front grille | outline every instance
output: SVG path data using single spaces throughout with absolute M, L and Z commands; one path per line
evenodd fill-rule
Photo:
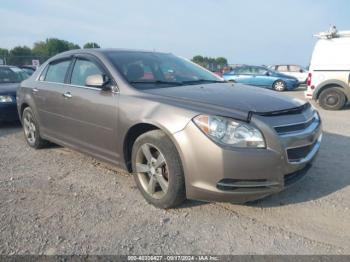
M 278 126 L 274 127 L 275 130 L 278 134 L 282 134 L 286 133 L 299 131 L 303 130 L 307 128 L 315 121 L 315 117 L 312 117 L 311 119 L 305 122 L 296 124 L 289 125 L 283 126 Z
M 288 159 L 290 162 L 297 162 L 301 160 L 307 156 L 311 151 L 317 142 L 317 140 L 312 144 L 300 147 L 295 148 L 287 149 L 287 153 Z

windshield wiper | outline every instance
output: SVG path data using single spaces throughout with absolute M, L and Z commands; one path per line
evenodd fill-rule
M 183 82 L 171 81 L 165 81 L 159 80 L 151 81 L 141 80 L 137 80 L 135 81 L 129 81 L 129 83 L 134 84 L 161 84 L 178 85 L 183 85 Z

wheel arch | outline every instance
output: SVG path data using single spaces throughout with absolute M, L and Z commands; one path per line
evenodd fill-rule
M 134 144 L 134 143 L 138 137 L 147 132 L 154 130 L 160 130 L 164 132 L 170 139 L 174 144 L 177 149 L 177 146 L 169 132 L 166 130 L 161 126 L 155 123 L 147 122 L 141 122 L 143 123 L 139 123 L 135 124 L 129 128 L 124 137 L 123 144 L 123 152 L 124 164 L 126 168 L 129 172 L 132 172 L 131 160 L 132 148 Z
M 314 92 L 313 97 L 317 101 L 319 97 L 322 92 L 323 91 L 329 88 L 336 88 L 343 92 L 345 95 L 347 100 L 349 100 L 350 96 L 350 87 L 349 87 L 344 83 L 342 81 L 336 80 L 330 80 L 323 83 L 316 88 Z
M 26 108 L 31 106 L 27 103 L 25 102 L 21 104 L 19 114 L 20 119 L 22 119 L 23 112 L 25 109 Z

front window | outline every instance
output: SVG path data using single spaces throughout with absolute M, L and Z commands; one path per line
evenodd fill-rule
M 27 78 L 30 76 L 22 70 L 18 68 L 14 67 L 0 67 L 0 83 L 17 83 L 21 82 Z
M 148 52 L 122 51 L 111 51 L 106 54 L 113 64 L 126 79 L 131 84 L 135 87 L 140 89 L 145 88 L 163 87 L 170 86 L 193 84 L 199 83 L 203 84 L 217 82 L 225 82 L 222 79 L 193 63 L 187 60 L 171 54 Z
M 81 59 L 78 59 L 75 63 L 71 78 L 71 83 L 72 85 L 85 86 L 86 80 L 88 76 L 95 75 L 97 74 L 102 75 L 102 73 L 98 66 L 94 63 L 90 61 Z

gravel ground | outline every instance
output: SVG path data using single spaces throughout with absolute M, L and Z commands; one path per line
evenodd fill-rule
M 334 112 L 320 110 L 324 123 L 324 141 L 318 157 L 313 167 L 302 182 L 278 194 L 249 205 L 236 205 L 225 203 L 203 203 L 189 200 L 179 208 L 166 211 L 154 208 L 146 203 L 135 187 L 132 177 L 92 158 L 62 147 L 55 147 L 39 150 L 30 149 L 25 143 L 20 125 L 4 125 L 0 127 L 0 254 L 173 254 L 350 254 L 350 108 L 342 111 Z M 294 91 L 286 94 L 303 99 L 302 91 Z

